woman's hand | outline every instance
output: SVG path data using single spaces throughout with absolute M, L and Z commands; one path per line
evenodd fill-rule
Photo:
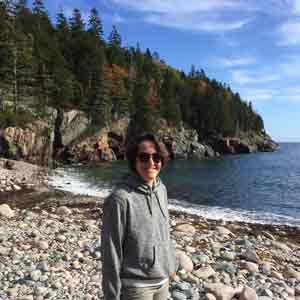
M 173 272 L 169 274 L 169 277 L 171 281 L 175 280 L 177 275 L 176 276 L 176 272 Z

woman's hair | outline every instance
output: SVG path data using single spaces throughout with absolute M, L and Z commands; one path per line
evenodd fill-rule
M 166 149 L 163 144 L 159 143 L 155 137 L 152 133 L 145 133 L 138 136 L 131 142 L 127 145 L 126 154 L 126 155 L 128 162 L 129 169 L 133 171 L 134 172 L 136 172 L 136 159 L 138 155 L 138 148 L 141 143 L 147 141 L 149 141 L 153 143 L 157 152 L 158 153 L 159 153 L 161 157 L 162 167 L 164 167 L 169 159 L 169 155 Z

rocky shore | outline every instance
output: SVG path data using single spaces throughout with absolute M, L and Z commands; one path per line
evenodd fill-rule
M 101 288 L 101 268 L 100 235 L 103 200 L 93 197 L 81 196 L 55 190 L 41 191 L 27 191 L 12 193 L 0 193 L 0 299 L 20 299 L 24 300 L 61 299 L 83 300 L 90 299 L 103 299 Z M 238 299 L 243 300 L 300 299 L 300 228 L 240 223 L 226 223 L 171 211 L 171 234 L 177 249 L 181 267 L 176 279 L 170 283 L 170 299 L 177 300 L 193 299 L 222 300 Z M 193 271 L 189 273 L 184 271 L 184 267 L 193 264 Z
M 47 184 L 48 180 L 48 175 L 51 170 L 40 166 L 21 161 L 11 160 L 0 158 L 0 193 L 8 192 L 19 191 L 23 189 L 38 188 Z

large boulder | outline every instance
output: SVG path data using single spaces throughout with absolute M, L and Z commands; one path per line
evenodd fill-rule
M 70 111 L 61 113 L 63 114 L 59 130 L 61 138 L 61 142 L 63 146 L 67 146 L 71 144 L 70 143 L 76 139 L 88 128 L 89 124 L 89 120 L 87 116 L 84 112 L 76 110 L 72 110 Z

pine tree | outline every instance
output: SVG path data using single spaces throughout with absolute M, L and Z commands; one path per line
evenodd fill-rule
M 107 57 L 108 61 L 111 65 L 114 64 L 121 66 L 125 66 L 126 62 L 123 52 L 121 48 L 121 44 L 122 42 L 121 37 L 116 28 L 114 24 L 113 27 L 108 39 Z
M 69 25 L 67 19 L 64 14 L 63 10 L 61 9 L 57 14 L 56 22 L 56 26 L 57 30 L 63 34 L 69 32 Z
M 74 10 L 73 8 L 72 16 L 69 21 L 72 33 L 76 33 L 75 34 L 79 32 L 83 32 L 85 27 L 84 21 L 83 21 L 81 13 L 79 9 L 75 8 Z
M 102 23 L 99 17 L 98 12 L 96 8 L 92 8 L 90 14 L 89 21 L 89 25 L 88 32 L 92 33 L 95 37 L 102 41 L 103 41 L 103 28 Z
M 180 124 L 181 118 L 181 113 L 180 108 L 177 97 L 178 95 L 175 76 L 171 73 L 171 72 L 167 71 L 164 75 L 163 82 L 161 89 L 161 95 L 163 103 L 162 113 L 169 123 L 176 126 Z
M 0 28 L 0 44 L 0 76 L 5 84 L 10 87 L 11 87 L 13 104 L 13 111 L 17 112 L 22 93 L 28 82 L 28 77 L 31 77 L 32 53 L 33 44 L 31 37 L 25 34 L 22 29 L 18 20 L 20 9 L 15 3 L 8 2 L 6 3 L 2 3 L 0 10 L 1 17 Z
M 113 25 L 112 30 L 109 36 L 108 41 L 109 46 L 111 46 L 119 48 L 121 47 L 122 41 L 121 37 L 115 25 Z
M 134 89 L 133 94 L 134 108 L 133 117 L 132 115 L 134 126 L 134 134 L 137 134 L 141 132 L 148 131 L 152 131 L 154 123 L 152 117 L 152 110 L 150 105 L 147 100 L 148 86 L 147 80 L 141 76 L 138 76 Z
M 33 13 L 39 16 L 42 16 L 47 15 L 47 14 L 44 4 L 43 0 L 34 0 L 33 3 Z

